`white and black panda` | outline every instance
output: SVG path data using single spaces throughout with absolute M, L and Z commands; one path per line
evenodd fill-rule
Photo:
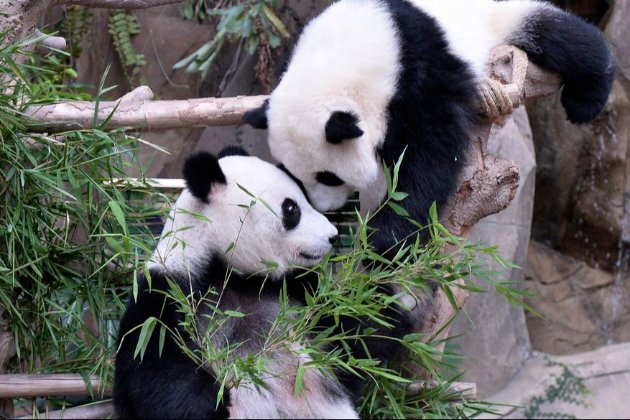
M 349 193 L 358 189 L 370 207 L 379 206 L 387 193 L 381 167 L 384 160 L 391 168 L 406 148 L 404 161 L 400 169 L 398 189 L 409 194 L 403 205 L 415 221 L 425 222 L 430 205 L 435 201 L 440 209 L 453 192 L 468 148 L 471 124 L 475 119 L 476 90 L 492 48 L 504 44 L 512 44 L 524 50 L 531 61 L 561 76 L 563 81 L 562 102 L 569 120 L 577 124 L 593 120 L 605 106 L 615 73 L 614 58 L 604 37 L 596 27 L 545 2 L 530 0 L 495 1 L 491 0 L 340 0 L 331 5 L 305 27 L 297 42 L 285 72 L 267 102 L 260 108 L 245 115 L 244 120 L 256 128 L 267 128 L 271 154 L 302 182 L 314 207 L 322 211 L 338 208 L 346 201 Z M 385 207 L 370 223 L 378 230 L 372 235 L 372 243 L 382 254 L 398 239 L 405 238 L 415 227 Z
M 124 418 L 358 418 L 354 406 L 362 385 L 355 375 L 337 375 L 339 382 L 315 369 L 307 369 L 303 381 L 303 389 L 298 398 L 294 394 L 296 369 L 300 361 L 291 353 L 279 353 L 270 358 L 270 369 L 279 373 L 265 380 L 266 388 L 245 384 L 225 391 L 222 401 L 217 405 L 217 394 L 221 385 L 209 370 L 199 366 L 183 352 L 168 332 L 160 355 L 158 333 L 153 334 L 142 360 L 134 355 L 143 322 L 153 316 L 184 337 L 189 348 L 196 347 L 181 325 L 183 315 L 168 297 L 168 279 L 174 280 L 184 294 L 205 295 L 212 289 L 222 293 L 218 305 L 221 310 L 239 311 L 247 316 L 231 318 L 211 340 L 218 348 L 232 343 L 239 358 L 260 351 L 280 308 L 279 293 L 285 278 L 290 301 L 300 305 L 304 301 L 305 289 L 318 276 L 295 267 L 309 267 L 320 261 L 329 250 L 338 232 L 326 218 L 311 207 L 298 184 L 283 170 L 235 148 L 230 148 L 216 157 L 203 151 L 185 162 L 184 175 L 187 187 L 178 198 L 166 224 L 161 238 L 149 265 L 150 282 L 141 276 L 137 301 L 131 298 L 120 324 L 120 345 L 115 364 L 114 402 L 117 415 Z M 383 359 L 396 356 L 399 349 L 394 340 L 372 340 L 369 350 L 371 357 Z M 390 311 L 387 316 L 401 319 L 394 328 L 383 333 L 392 337 L 402 337 L 410 330 L 402 312 Z M 357 348 L 357 357 L 367 357 L 361 345 L 349 343 Z M 355 328 L 357 320 L 349 320 L 343 328 Z M 200 309 L 197 317 L 202 323 L 207 310 Z M 269 262 L 273 262 L 278 268 L 269 273 Z M 257 203 L 250 205 L 255 195 Z

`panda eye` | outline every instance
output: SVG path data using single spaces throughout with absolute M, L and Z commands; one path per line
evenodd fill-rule
M 295 228 L 299 224 L 301 216 L 301 212 L 299 207 L 295 201 L 287 197 L 282 204 L 282 217 L 283 225 L 286 230 L 291 230 Z
M 337 175 L 331 172 L 326 171 L 316 173 L 316 180 L 320 183 L 327 186 L 334 187 L 344 185 L 344 181 L 340 179 Z

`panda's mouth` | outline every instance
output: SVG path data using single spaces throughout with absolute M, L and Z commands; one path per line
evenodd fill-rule
M 308 253 L 304 252 L 300 252 L 299 255 L 301 257 L 308 260 L 319 260 L 324 257 L 322 256 L 324 255 L 315 255 Z

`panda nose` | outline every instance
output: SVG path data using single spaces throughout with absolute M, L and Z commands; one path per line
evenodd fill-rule
M 338 235 L 334 235 L 336 236 L 329 237 L 329 243 L 332 245 L 336 242 L 339 237 Z

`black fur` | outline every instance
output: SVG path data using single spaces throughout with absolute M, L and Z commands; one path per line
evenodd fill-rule
M 344 185 L 344 181 L 340 179 L 337 175 L 331 172 L 326 171 L 316 173 L 316 180 L 321 184 L 333 187 Z
M 409 197 L 401 203 L 413 220 L 423 223 L 427 222 L 429 209 L 434 200 L 440 210 L 455 190 L 457 179 L 463 165 L 469 143 L 469 135 L 474 117 L 473 104 L 476 92 L 474 77 L 466 64 L 451 53 L 442 30 L 434 19 L 404 0 L 388 0 L 388 5 L 400 35 L 402 72 L 399 77 L 396 91 L 388 107 L 388 114 L 392 117 L 389 122 L 385 140 L 378 153 L 391 169 L 405 150 L 404 160 L 400 168 L 398 190 L 408 193 Z M 371 243 L 380 255 L 387 255 L 395 244 L 418 229 L 402 217 L 397 216 L 388 206 L 372 217 L 371 226 L 377 230 L 371 236 Z
M 298 186 L 302 192 L 309 202 L 310 203 L 311 203 L 306 190 L 303 183 L 297 178 L 282 164 L 278 164 L 277 167 L 289 176 Z
M 290 198 L 286 198 L 283 202 L 282 207 L 282 219 L 283 227 L 288 231 L 295 229 L 298 225 L 301 219 L 301 212 L 300 208 L 296 202 Z
M 183 174 L 187 187 L 194 196 L 205 203 L 208 203 L 208 196 L 211 190 L 211 186 L 216 183 L 221 184 L 226 184 L 226 179 L 220 166 L 217 158 L 208 152 L 198 152 L 187 159 L 184 165 Z
M 125 336 L 130 331 L 150 317 L 156 317 L 170 328 L 178 331 L 188 339 L 187 344 L 192 349 L 194 345 L 181 326 L 184 317 L 178 310 L 178 305 L 164 295 L 169 291 L 166 276 L 155 270 L 150 270 L 151 280 L 150 286 L 144 277 L 140 275 L 138 301 L 130 299 L 125 313 L 121 321 L 119 334 L 120 348 L 117 354 L 115 370 L 114 401 L 116 412 L 119 418 L 228 418 L 229 390 L 224 391 L 224 398 L 216 409 L 219 386 L 215 378 L 182 352 L 168 331 L 161 356 L 159 355 L 158 336 L 159 325 L 155 328 L 142 361 L 133 356 L 140 332 L 139 328 Z M 220 290 L 229 270 L 220 257 L 209 257 L 209 262 L 203 271 L 194 275 L 191 284 L 185 274 L 174 274 L 172 279 L 182 288 L 184 294 L 192 293 L 199 299 L 212 287 Z M 279 295 L 281 283 L 269 281 L 265 276 L 242 276 L 230 270 L 228 287 L 230 291 L 236 291 L 238 301 L 243 302 L 248 299 L 254 301 L 271 299 L 276 303 Z M 309 278 L 303 280 L 287 281 L 290 293 L 298 295 L 294 288 L 301 286 L 300 294 L 304 296 L 303 288 Z M 258 338 L 254 332 L 251 337 L 229 337 L 234 343 Z M 235 326 L 234 331 L 241 334 L 252 330 L 243 322 L 243 326 Z M 227 291 L 224 302 L 229 300 L 231 296 Z M 236 307 L 228 309 L 243 309 Z
M 325 126 L 326 139 L 329 143 L 338 144 L 345 140 L 357 138 L 361 136 L 363 132 L 358 126 L 358 120 L 357 116 L 349 112 L 343 111 L 336 111 L 332 113 Z
M 260 107 L 250 111 L 245 112 L 243 116 L 243 121 L 255 128 L 262 129 L 268 129 L 267 111 L 269 106 L 269 100 L 267 99 Z
M 239 146 L 227 146 L 218 153 L 217 159 L 220 159 L 227 156 L 246 156 L 244 157 L 250 156 L 248 152 L 246 150 Z
M 229 391 L 224 393 L 224 399 L 218 407 L 216 398 L 219 388 L 214 377 L 205 370 L 198 367 L 193 360 L 184 354 L 170 334 L 166 334 L 163 350 L 159 356 L 159 325 L 155 328 L 142 361 L 133 357 L 140 332 L 139 328 L 129 332 L 150 317 L 155 317 L 168 326 L 185 334 L 179 324 L 184 319 L 171 299 L 166 298 L 164 293 L 168 291 L 168 285 L 165 276 L 155 271 L 151 271 L 151 288 L 143 276 L 140 276 L 138 298 L 136 302 L 131 298 L 120 324 L 119 341 L 120 347 L 116 357 L 114 392 L 114 404 L 118 418 L 228 418 Z M 199 295 L 200 289 L 196 287 L 195 293 Z
M 217 407 L 217 396 L 219 385 L 214 377 L 184 354 L 170 334 L 166 334 L 163 350 L 159 356 L 159 325 L 153 332 L 143 359 L 133 357 L 140 332 L 139 328 L 132 330 L 150 317 L 156 318 L 185 337 L 190 348 L 194 345 L 181 326 L 183 316 L 175 303 L 164 295 L 169 293 L 167 279 L 160 271 L 151 270 L 151 286 L 142 275 L 139 279 L 139 290 L 137 302 L 131 298 L 120 324 L 119 339 L 119 350 L 116 358 L 114 392 L 114 404 L 118 418 L 225 418 L 229 416 L 228 408 L 230 401 L 229 389 L 224 390 L 224 397 Z M 230 335 L 226 339 L 232 343 L 264 340 L 264 331 L 271 323 L 256 316 L 256 311 L 248 313 L 253 301 L 265 307 L 265 302 L 277 302 L 283 283 L 271 281 L 264 275 L 243 275 L 230 271 L 219 255 L 207 258 L 209 262 L 203 271 L 192 277 L 190 284 L 187 275 L 174 274 L 172 278 L 187 295 L 190 291 L 199 299 L 209 288 L 214 287 L 219 291 L 229 271 L 230 279 L 222 297 L 222 309 L 233 309 L 244 312 L 250 316 L 236 319 Z M 394 327 L 389 329 L 368 320 L 341 316 L 338 328 L 345 331 L 361 331 L 371 327 L 377 329 L 375 335 L 400 339 L 412 330 L 404 310 L 385 308 L 382 315 L 390 319 Z M 354 357 L 367 358 L 366 347 L 371 358 L 388 361 L 400 355 L 402 348 L 394 339 L 370 338 L 365 340 L 366 348 L 358 341 L 346 340 L 344 344 L 350 348 Z M 305 305 L 305 290 L 312 294 L 317 288 L 317 274 L 297 271 L 286 279 L 287 294 L 292 304 Z M 340 370 L 337 374 L 346 393 L 357 401 L 366 382 L 362 379 Z M 323 330 L 337 325 L 333 316 L 320 321 L 319 328 Z M 339 389 L 330 386 L 331 399 L 340 398 Z M 327 351 L 343 344 L 332 342 Z
M 603 35 L 597 28 L 578 17 L 558 10 L 542 10 L 528 18 L 524 25 L 515 32 L 509 41 L 514 45 L 524 50 L 533 62 L 548 70 L 558 73 L 562 78 L 564 84 L 561 99 L 569 120 L 574 123 L 584 123 L 592 120 L 601 113 L 607 101 L 615 75 L 615 62 L 614 57 Z

